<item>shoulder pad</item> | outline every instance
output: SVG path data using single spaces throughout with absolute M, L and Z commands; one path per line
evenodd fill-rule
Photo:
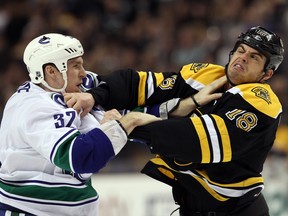
M 248 83 L 246 84 L 238 85 L 228 90 L 228 92 L 235 94 L 238 94 L 242 96 L 242 98 L 254 107 L 261 112 L 273 118 L 277 118 L 280 113 L 282 113 L 282 106 L 278 98 L 271 88 L 268 84 L 252 83 Z
M 208 84 L 221 77 L 225 75 L 225 69 L 223 66 L 205 63 L 191 63 L 193 64 L 189 64 L 182 67 L 181 72 L 180 70 L 181 75 L 186 82 L 188 84 L 192 87 L 198 90 L 199 90 Z

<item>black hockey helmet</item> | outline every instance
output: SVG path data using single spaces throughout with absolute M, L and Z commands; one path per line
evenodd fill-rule
M 274 71 L 276 70 L 283 60 L 284 50 L 283 43 L 280 37 L 276 34 L 262 27 L 258 26 L 257 27 L 253 27 L 249 29 L 248 29 L 246 33 L 242 33 L 240 34 L 236 43 L 232 51 L 231 50 L 231 54 L 233 54 L 240 44 L 243 43 L 255 49 L 264 55 L 267 59 L 264 69 L 265 72 L 271 69 Z

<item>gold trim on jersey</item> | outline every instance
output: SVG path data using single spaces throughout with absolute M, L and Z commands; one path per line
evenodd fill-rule
M 230 138 L 226 125 L 224 121 L 221 117 L 212 114 L 213 119 L 214 118 L 217 125 L 217 127 L 221 136 L 223 149 L 223 158 L 222 162 L 226 162 L 231 161 L 232 157 L 232 152 Z
M 237 188 L 250 187 L 254 185 L 256 185 L 263 184 L 264 182 L 263 177 L 252 177 L 247 179 L 240 182 L 232 183 L 223 184 L 219 183 L 216 182 L 211 180 L 205 171 L 203 171 L 197 170 L 197 173 L 201 175 L 204 178 L 210 183 L 214 185 L 216 185 L 222 187 Z
M 163 73 L 159 73 L 161 72 L 157 73 L 154 73 L 154 74 L 156 81 L 156 85 L 157 87 L 161 84 L 164 79 Z
M 198 90 L 198 91 L 204 87 L 205 86 L 217 79 L 225 75 L 225 71 L 223 67 L 219 65 L 209 64 L 203 63 L 205 64 L 197 63 L 194 63 L 183 66 L 180 72 L 181 75 L 185 82 L 193 88 Z
M 202 156 L 201 163 L 209 163 L 213 160 L 212 162 L 226 162 L 231 161 L 232 157 L 232 152 L 230 139 L 229 135 L 228 130 L 223 119 L 216 115 L 204 115 L 200 117 L 194 117 L 190 118 L 198 135 L 199 140 Z
M 163 174 L 171 179 L 176 179 L 174 175 L 170 170 L 162 168 L 163 167 L 158 167 L 158 170 Z
M 199 117 L 194 117 L 192 118 L 191 119 L 193 124 L 198 135 L 198 137 L 200 137 L 203 139 L 199 140 L 200 142 L 201 148 L 201 152 L 202 158 L 201 163 L 209 163 L 210 161 L 211 155 L 208 140 L 205 129 L 201 120 Z
M 145 89 L 146 87 L 147 73 L 142 71 L 141 71 L 139 72 L 138 73 L 139 77 L 138 98 L 138 106 L 142 106 L 145 102 L 146 98 L 146 93 Z
M 191 176 L 200 183 L 205 189 L 207 191 L 216 199 L 220 201 L 226 201 L 230 199 L 225 197 L 224 197 L 217 193 L 216 191 L 209 187 L 209 184 L 208 186 L 205 180 L 200 177 L 195 175 L 196 176 Z
M 158 168 L 159 171 L 166 176 L 172 179 L 176 179 L 172 172 L 180 173 L 191 176 L 201 184 L 205 189 L 209 193 L 216 199 L 220 201 L 225 201 L 229 199 L 229 197 L 239 197 L 248 192 L 257 188 L 264 188 L 263 181 L 264 183 L 263 177 L 252 177 L 242 181 L 234 183 L 230 183 L 226 184 L 216 182 L 211 180 L 205 171 L 201 171 L 197 170 L 193 173 L 191 170 L 185 171 L 179 171 L 172 168 L 160 157 L 157 157 L 149 160 L 156 165 L 163 166 Z M 163 168 L 166 167 L 167 169 Z
M 164 76 L 163 73 L 159 72 L 159 73 L 146 72 L 142 71 L 137 71 L 139 76 L 138 95 L 138 106 L 142 106 L 146 104 L 145 103 L 146 99 L 150 97 L 154 92 L 154 87 L 153 83 L 154 83 L 153 77 L 155 78 L 156 82 L 156 87 L 160 85 L 163 81 L 164 80 Z M 146 85 L 147 87 L 147 96 L 146 93 Z

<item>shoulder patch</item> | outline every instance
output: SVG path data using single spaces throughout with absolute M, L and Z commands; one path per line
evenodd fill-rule
M 273 103 L 271 101 L 271 100 L 268 90 L 260 86 L 258 86 L 256 87 L 251 90 L 255 95 L 255 96 L 260 98 L 264 100 L 269 104 Z
M 193 72 L 196 73 L 202 69 L 208 67 L 209 63 L 203 63 L 205 64 L 201 63 L 192 63 L 190 69 L 191 70 L 195 71 Z
M 241 95 L 244 100 L 250 104 L 256 109 L 261 112 L 273 118 L 277 118 L 282 112 L 282 106 L 280 101 L 271 88 L 268 84 L 252 83 L 245 83 L 247 84 L 242 84 L 234 87 L 228 90 L 227 92 L 229 92 L 233 94 L 237 94 Z

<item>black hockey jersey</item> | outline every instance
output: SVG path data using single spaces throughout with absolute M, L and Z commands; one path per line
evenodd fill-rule
M 157 154 L 157 157 L 150 160 L 142 171 L 152 177 L 168 184 L 173 185 L 175 181 L 179 182 L 192 193 L 198 194 L 192 189 L 196 181 L 213 197 L 219 201 L 224 201 L 230 198 L 242 196 L 250 191 L 260 192 L 264 187 L 264 183 L 261 173 L 265 159 L 273 144 L 282 111 L 282 107 L 277 97 L 268 84 L 248 83 L 235 86 L 225 92 L 221 98 L 206 105 L 196 110 L 190 118 L 180 118 L 158 121 L 143 127 L 139 136 L 150 143 L 151 152 Z M 102 77 L 108 84 L 110 99 L 105 101 L 104 107 L 121 109 L 126 108 L 132 109 L 138 106 L 148 106 L 163 102 L 171 98 L 186 97 L 196 93 L 206 85 L 225 74 L 223 66 L 208 64 L 194 64 L 185 65 L 178 73 L 159 73 L 128 71 L 119 71 L 109 77 Z M 95 94 L 95 88 L 92 93 L 97 102 Z

